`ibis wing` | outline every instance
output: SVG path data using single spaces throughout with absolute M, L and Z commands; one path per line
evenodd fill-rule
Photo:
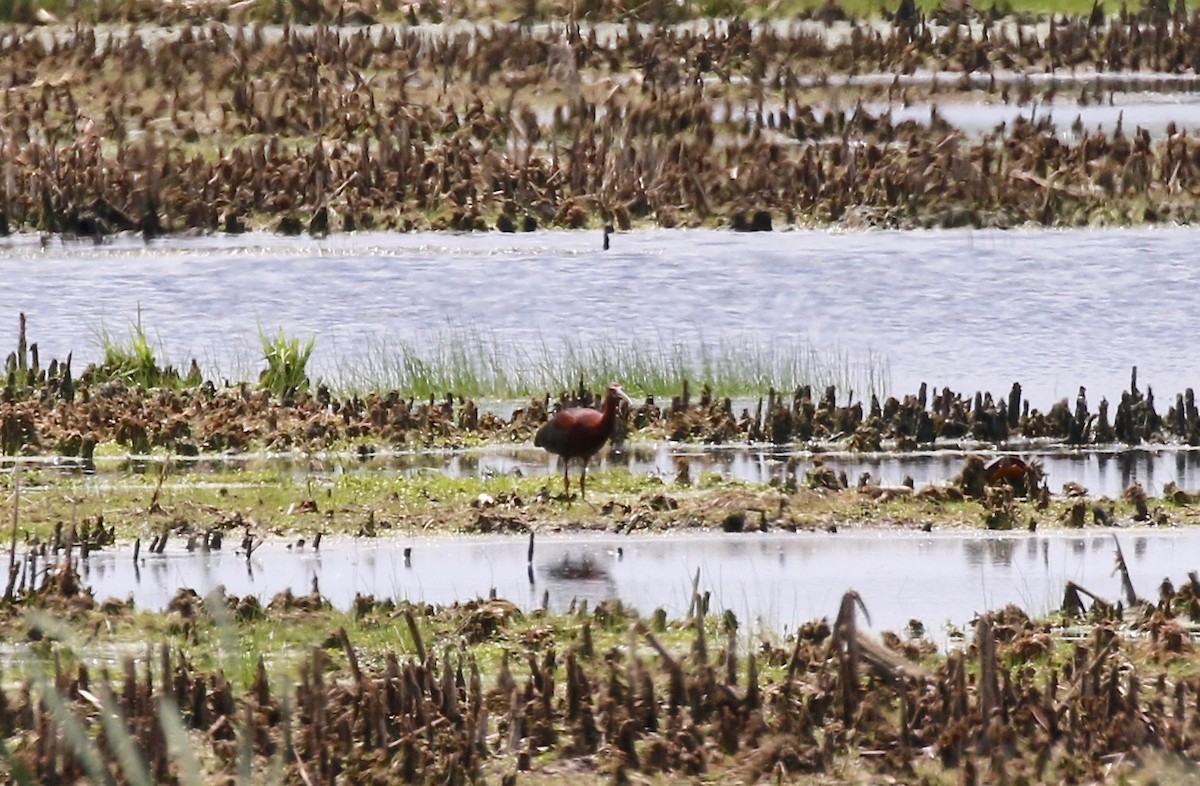
M 560 411 L 535 433 L 534 444 L 556 454 L 570 457 L 587 456 L 595 452 L 603 443 L 605 436 L 602 429 L 603 416 L 601 412 L 590 408 L 569 408 Z

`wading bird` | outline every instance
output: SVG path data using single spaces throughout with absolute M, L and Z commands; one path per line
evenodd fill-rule
M 583 466 L 580 481 L 581 498 L 585 497 L 587 464 L 592 456 L 596 454 L 612 434 L 619 402 L 623 400 L 632 407 L 632 401 L 616 383 L 608 387 L 602 411 L 587 407 L 572 407 L 561 410 L 537 431 L 534 438 L 534 445 L 562 457 L 564 472 L 564 494 L 569 494 L 569 464 L 572 459 L 582 458 Z
M 986 465 L 984 469 L 987 483 L 993 485 L 1008 481 L 1013 481 L 1026 478 L 1030 467 L 1019 457 L 1005 455 L 997 458 Z

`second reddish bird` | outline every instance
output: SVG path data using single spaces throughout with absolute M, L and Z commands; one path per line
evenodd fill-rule
M 632 407 L 632 401 L 616 383 L 608 387 L 602 411 L 587 407 L 572 407 L 561 410 L 537 431 L 534 438 L 534 445 L 562 457 L 564 470 L 564 494 L 569 494 L 569 464 L 572 459 L 582 458 L 583 466 L 580 480 L 581 498 L 586 494 L 586 469 L 590 458 L 596 454 L 611 436 L 616 418 L 617 407 L 622 400 Z

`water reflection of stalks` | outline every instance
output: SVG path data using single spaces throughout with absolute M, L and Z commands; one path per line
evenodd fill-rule
M 1142 129 L 1086 130 L 1064 137 L 1034 113 L 974 140 L 948 125 L 932 106 L 929 122 L 900 121 L 864 106 L 871 100 L 909 102 L 947 92 L 950 100 L 1051 101 L 1064 84 L 1033 82 L 1017 65 L 1039 73 L 1087 65 L 1106 72 L 1196 70 L 1195 13 L 1167 14 L 1148 8 L 1093 25 L 1080 16 L 1055 22 L 1050 31 L 1028 36 L 1012 22 L 970 18 L 988 32 L 968 35 L 959 25 L 893 24 L 876 35 L 833 36 L 817 29 L 758 26 L 740 21 L 683 29 L 614 28 L 608 36 L 574 24 L 546 32 L 515 24 L 450 35 L 393 25 L 382 29 L 185 26 L 178 31 L 131 28 L 109 37 L 84 24 L 64 31 L 13 31 L 0 49 L 13 74 L 3 107 L 13 129 L 2 155 L 7 186 L 0 210 L 0 234 L 21 229 L 99 238 L 117 232 L 243 231 L 246 227 L 315 235 L 359 229 L 528 230 L 543 226 L 579 227 L 718 224 L 751 231 L 798 223 L 899 226 L 1076 225 L 1195 220 L 1200 169 L 1192 165 L 1200 141 L 1172 127 L 1158 140 Z M 958 80 L 851 81 L 844 74 L 910 74 L 919 68 L 963 74 Z M 1097 93 L 1138 85 L 1098 85 Z

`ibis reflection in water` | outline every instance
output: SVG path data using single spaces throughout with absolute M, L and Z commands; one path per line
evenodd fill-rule
M 574 599 L 581 595 L 601 594 L 606 598 L 620 598 L 619 588 L 607 566 L 614 558 L 614 550 L 607 550 L 595 555 L 591 549 L 584 548 L 578 553 L 567 551 L 555 562 L 539 565 L 538 574 L 544 584 L 543 591 L 557 598 L 568 597 Z M 618 547 L 616 559 L 620 559 Z

